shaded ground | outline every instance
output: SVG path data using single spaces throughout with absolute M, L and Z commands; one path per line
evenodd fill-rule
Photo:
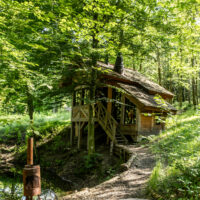
M 148 149 L 148 148 L 143 147 L 139 147 L 135 145 L 130 145 L 129 147 L 133 153 L 136 153 L 137 155 L 136 159 L 133 162 L 129 170 L 124 172 L 105 182 L 95 187 L 91 188 L 86 188 L 79 192 L 76 192 L 70 195 L 68 195 L 62 198 L 62 200 L 81 199 L 93 200 L 100 199 L 115 200 L 119 199 L 134 198 L 144 198 L 147 196 L 145 191 L 147 182 L 155 165 L 155 160 L 153 156 Z
M 62 183 L 66 191 L 82 190 L 81 191 L 70 194 L 70 192 L 64 193 L 60 199 L 64 200 L 75 199 L 85 199 L 89 200 L 102 199 L 107 199 L 112 200 L 116 199 L 139 198 L 147 198 L 145 191 L 146 184 L 155 164 L 154 158 L 149 151 L 148 148 L 131 145 L 128 146 L 133 153 L 137 155 L 128 171 L 121 173 L 116 169 L 117 160 L 112 160 L 109 154 L 109 150 L 105 149 L 105 146 L 100 146 L 97 152 L 103 155 L 102 159 L 99 164 L 104 167 L 91 169 L 85 174 L 84 158 L 83 160 L 84 155 L 87 155 L 87 152 L 70 151 L 66 146 L 66 142 L 62 139 L 67 136 L 64 134 L 55 137 L 39 147 L 39 155 L 42 155 L 39 162 L 44 169 L 46 170 L 50 168 L 52 173 L 49 177 L 53 178 L 53 171 L 67 183 Z M 0 168 L 1 172 L 6 173 L 16 166 L 12 163 L 15 156 L 16 148 L 16 144 L 0 144 Z M 16 160 L 21 160 L 22 164 L 26 163 L 25 157 Z M 114 177 L 107 181 L 103 180 L 109 179 L 110 177 Z M 60 141 L 64 141 L 62 145 Z M 42 184 L 46 184 L 44 180 Z
M 120 165 L 122 162 L 119 158 L 115 157 L 110 157 L 109 151 L 109 147 L 108 147 L 100 141 L 100 144 L 96 146 L 96 153 L 94 159 L 90 160 L 87 159 L 88 151 L 87 153 L 86 147 L 80 150 L 77 150 L 76 146 L 72 147 L 67 146 L 68 136 L 69 135 L 67 129 L 56 135 L 43 139 L 37 143 L 37 158 L 35 155 L 34 164 L 40 164 L 41 168 L 42 180 L 42 187 L 54 190 L 57 194 L 62 196 L 66 195 L 66 192 L 78 190 L 88 187 L 93 187 L 111 178 L 117 173 L 119 173 Z M 26 163 L 26 149 L 21 151 L 17 151 L 17 147 L 16 142 L 10 141 L 5 144 L 0 144 L 0 177 L 2 173 L 2 175 L 6 176 L 13 177 L 17 175 L 22 178 L 21 171 Z

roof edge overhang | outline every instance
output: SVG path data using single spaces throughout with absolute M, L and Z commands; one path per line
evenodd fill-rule
M 118 87 L 124 91 L 125 91 L 126 95 L 127 98 L 131 101 L 142 111 L 154 111 L 158 112 L 169 113 L 171 112 L 175 114 L 177 111 L 176 109 L 171 106 L 171 108 L 168 108 L 166 109 L 162 107 L 150 106 L 148 106 L 143 103 L 136 98 L 128 91 L 124 88 L 117 84 L 114 85 L 117 87 Z M 168 104 L 170 103 L 165 102 Z
M 165 99 L 172 99 L 174 96 L 174 94 L 170 93 L 172 94 L 163 93 L 150 90 L 149 90 L 137 82 L 128 80 L 128 79 L 124 77 L 120 77 L 114 76 L 107 74 L 104 73 L 103 76 L 104 77 L 107 79 L 110 79 L 107 81 L 110 81 L 115 82 L 113 81 L 129 84 L 127 85 L 131 85 L 139 87 L 143 89 L 150 94 L 153 95 L 159 94 L 161 96 Z

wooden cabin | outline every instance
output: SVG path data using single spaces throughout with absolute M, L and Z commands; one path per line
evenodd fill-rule
M 103 131 L 104 136 L 109 138 L 111 142 L 118 144 L 126 144 L 130 141 L 136 141 L 139 136 L 147 136 L 153 134 L 157 134 L 164 128 L 164 124 L 163 120 L 169 112 L 176 112 L 176 109 L 168 103 L 173 98 L 173 94 L 164 88 L 148 79 L 137 71 L 125 68 L 120 69 L 120 68 L 110 64 L 105 64 L 98 61 L 98 66 L 102 72 L 101 76 L 98 79 L 105 84 L 101 87 L 97 87 L 96 92 L 96 101 L 94 105 L 95 111 L 95 120 L 97 127 L 100 126 Z M 75 88 L 73 98 L 72 113 L 71 117 L 72 125 L 72 132 L 71 138 L 77 138 L 78 144 L 77 143 L 79 149 L 81 145 L 82 130 L 87 124 L 89 117 L 89 106 L 87 103 L 88 89 L 86 85 L 81 85 Z

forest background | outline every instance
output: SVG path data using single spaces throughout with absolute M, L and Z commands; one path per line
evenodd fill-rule
M 199 52 L 200 21 L 199 14 L 200 3 L 196 0 L 175 0 L 171 1 L 167 0 L 108 0 L 85 0 L 77 1 L 53 0 L 47 1 L 37 0 L 33 1 L 19 0 L 0 0 L 0 110 L 1 114 L 10 113 L 26 113 L 28 110 L 31 119 L 34 111 L 41 111 L 61 107 L 67 103 L 69 106 L 71 89 L 64 89 L 61 87 L 63 79 L 68 79 L 73 72 L 81 69 L 73 67 L 80 63 L 85 63 L 90 58 L 92 62 L 89 64 L 85 64 L 82 70 L 87 71 L 89 75 L 94 73 L 93 68 L 98 60 L 108 63 L 114 64 L 116 57 L 119 52 L 123 53 L 124 65 L 140 72 L 161 85 L 175 94 L 174 102 L 179 102 L 179 107 L 182 108 L 182 102 L 187 101 L 195 107 L 198 105 L 200 93 L 199 82 L 200 71 L 199 66 L 200 61 Z
M 35 136 L 45 138 L 48 134 L 52 136 L 54 132 L 58 133 L 69 124 L 70 112 L 55 112 L 61 108 L 69 108 L 71 104 L 71 96 L 75 85 L 71 85 L 71 78 L 75 73 L 85 77 L 79 80 L 78 84 L 88 84 L 90 88 L 90 102 L 94 101 L 94 95 L 96 84 L 96 71 L 97 61 L 114 64 L 118 53 L 123 54 L 124 66 L 138 71 L 175 94 L 174 98 L 172 103 L 182 111 L 187 106 L 197 109 L 199 105 L 200 91 L 199 83 L 200 71 L 200 0 L 195 0 L 31 0 L 0 0 L 0 138 L 0 142 L 7 143 L 13 140 L 17 145 L 16 152 L 25 152 L 25 133 L 27 138 L 34 129 Z M 199 167 L 199 116 L 198 109 L 187 112 L 179 118 L 184 121 L 180 123 L 175 120 L 170 132 L 160 136 L 159 141 L 155 138 L 154 151 L 162 157 L 168 159 L 169 167 L 163 174 L 162 165 L 158 163 L 150 180 L 151 193 L 174 196 L 179 195 L 199 198 L 199 171 L 195 172 Z M 49 147 L 51 151 L 59 152 L 66 147 L 66 142 L 58 135 L 56 143 Z M 53 163 L 56 167 L 64 164 L 59 160 Z M 177 181 L 181 171 L 183 179 Z M 191 160 L 195 163 L 191 167 Z M 91 134 L 93 128 L 91 123 Z M 188 156 L 187 162 L 184 158 Z M 48 162 L 44 161 L 41 165 Z

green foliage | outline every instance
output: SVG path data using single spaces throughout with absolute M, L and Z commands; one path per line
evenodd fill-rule
M 27 116 L 21 115 L 9 115 L 0 118 L 0 141 L 4 141 L 4 142 L 17 139 L 18 143 L 24 143 L 27 136 L 31 133 L 30 129 L 29 120 Z M 65 111 L 60 111 L 62 112 L 53 113 L 49 112 L 43 113 L 36 113 L 35 117 L 34 126 L 35 132 L 37 136 L 37 137 L 42 138 L 47 136 L 48 135 L 55 135 L 61 131 L 65 126 L 69 124 L 70 113 Z
M 94 154 L 87 155 L 86 154 L 80 162 L 80 166 L 77 169 L 75 173 L 79 176 L 81 175 L 85 175 L 89 174 L 94 173 L 94 171 L 98 170 L 98 168 L 101 168 L 102 155 L 97 153 L 92 153 Z
M 100 60 L 104 61 L 106 57 L 112 63 L 114 63 L 118 52 L 123 53 L 125 65 L 140 71 L 169 89 L 178 94 L 175 98 L 181 100 L 181 93 L 185 93 L 184 98 L 191 96 L 190 90 L 192 86 L 198 85 L 199 41 L 199 24 L 198 13 L 199 5 L 198 1 L 171 1 L 167 0 L 161 1 L 134 1 L 128 0 L 126 1 L 84 0 L 69 2 L 55 0 L 53 3 L 50 1 L 25 1 L 1 0 L 0 3 L 0 78 L 0 107 L 4 112 L 21 113 L 25 113 L 27 108 L 27 92 L 29 92 L 32 98 L 34 107 L 37 111 L 59 105 L 66 101 L 66 93 L 70 93 L 73 89 L 64 90 L 57 86 L 62 86 L 62 80 L 66 79 L 69 85 L 71 85 L 71 78 L 75 71 L 88 74 L 84 80 L 84 82 L 91 86 L 91 81 L 94 74 L 91 66 L 95 64 L 87 61 L 90 60 Z M 198 89 L 194 88 L 193 93 Z M 82 70 L 77 68 L 81 66 Z
M 182 107 L 181 110 L 186 111 L 191 109 L 192 107 L 192 105 L 187 101 L 186 101 L 182 103 Z M 180 107 L 179 102 L 175 102 L 173 105 L 177 110 L 181 108 Z
M 84 167 L 88 170 L 89 170 L 98 166 L 99 162 L 102 161 L 102 155 L 97 153 L 95 153 L 88 155 L 84 156 Z
M 160 135 L 154 138 L 154 141 L 151 146 L 152 147 L 152 151 L 156 154 L 159 161 L 156 166 L 152 174 L 151 178 L 149 182 L 149 189 L 150 193 L 154 198 L 159 199 L 198 199 L 200 194 L 199 189 L 200 164 L 199 159 L 200 152 L 199 147 L 200 143 L 199 136 L 200 131 L 199 127 L 200 119 L 200 115 L 199 111 L 193 110 L 188 110 L 188 111 L 179 116 L 173 116 L 167 120 L 167 130 Z

